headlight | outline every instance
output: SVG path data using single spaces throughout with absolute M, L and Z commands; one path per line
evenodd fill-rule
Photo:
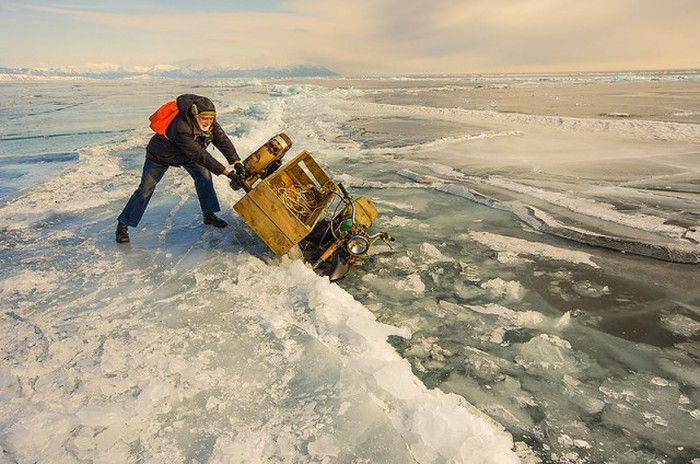
M 368 239 L 363 236 L 357 235 L 353 236 L 347 241 L 346 246 L 347 251 L 351 254 L 357 256 L 364 254 L 368 249 L 370 245 Z

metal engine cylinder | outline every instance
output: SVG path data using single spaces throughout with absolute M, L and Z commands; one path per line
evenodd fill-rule
M 281 160 L 284 155 L 292 146 L 292 141 L 286 134 L 280 133 L 272 138 L 250 155 L 244 161 L 244 165 L 249 174 L 249 178 L 245 181 L 250 184 L 259 179 L 263 179 L 274 171 L 273 164 Z

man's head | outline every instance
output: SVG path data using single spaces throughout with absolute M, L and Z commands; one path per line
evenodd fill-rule
M 190 110 L 201 130 L 206 132 L 210 129 L 214 121 L 216 114 L 216 110 L 212 101 L 206 97 L 200 97 L 192 104 Z

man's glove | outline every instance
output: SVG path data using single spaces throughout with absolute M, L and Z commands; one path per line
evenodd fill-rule
M 231 179 L 230 186 L 233 190 L 240 190 L 243 186 L 243 178 L 239 176 L 240 175 L 233 171 L 230 171 L 227 175 L 228 178 Z
M 242 162 L 238 162 L 234 164 L 234 169 L 238 175 L 242 180 L 248 178 L 249 174 L 244 165 Z

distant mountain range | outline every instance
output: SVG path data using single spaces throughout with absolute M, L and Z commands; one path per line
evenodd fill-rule
M 282 67 L 267 67 L 255 69 L 233 69 L 227 68 L 213 69 L 203 69 L 181 68 L 162 65 L 149 68 L 140 68 L 128 69 L 112 65 L 104 65 L 82 68 L 20 68 L 0 67 L 0 76 L 7 78 L 27 79 L 46 78 L 81 78 L 104 79 L 143 78 L 155 77 L 172 78 L 265 78 L 322 77 L 338 76 L 336 73 L 324 67 L 311 65 L 302 65 Z

